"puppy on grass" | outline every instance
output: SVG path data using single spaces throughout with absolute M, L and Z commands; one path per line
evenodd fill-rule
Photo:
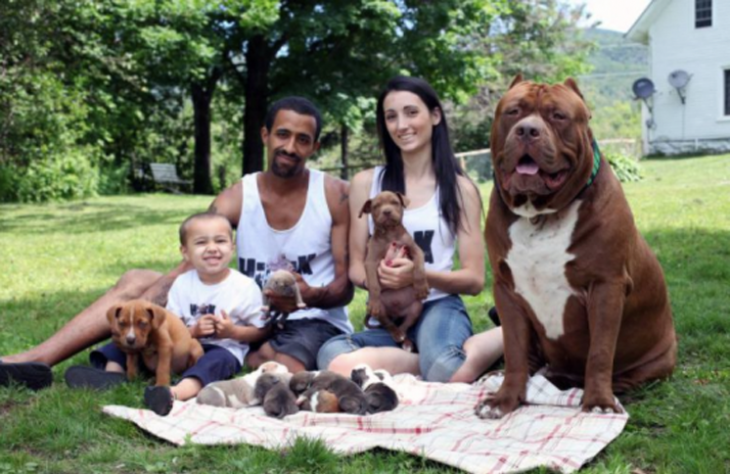
M 110 325 L 113 343 L 127 356 L 126 369 L 128 380 L 136 379 L 140 356 L 146 368 L 156 374 L 155 386 L 169 386 L 172 372 L 179 374 L 192 367 L 203 354 L 203 349 L 199 341 L 193 338 L 182 320 L 162 307 L 145 300 L 134 300 L 115 305 L 107 311 L 107 319 Z
M 261 404 L 263 401 L 255 396 L 255 389 L 256 383 L 260 376 L 267 373 L 276 374 L 283 374 L 288 373 L 288 369 L 283 365 L 273 361 L 270 361 L 263 364 L 257 369 L 243 376 L 229 380 L 212 383 L 203 388 L 196 398 L 196 402 L 199 404 L 221 407 L 239 408 Z

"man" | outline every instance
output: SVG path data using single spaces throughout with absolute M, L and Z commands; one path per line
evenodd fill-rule
M 219 194 L 210 209 L 227 217 L 237 232 L 239 269 L 263 286 L 269 273 L 279 267 L 291 268 L 295 273 L 306 308 L 291 314 L 282 329 L 275 329 L 272 339 L 248 355 L 247 363 L 255 368 L 266 360 L 275 360 L 285 365 L 293 372 L 314 368 L 318 349 L 328 337 L 352 330 L 344 307 L 353 297 L 353 287 L 347 276 L 347 244 L 349 219 L 347 183 L 306 167 L 306 160 L 318 151 L 321 128 L 321 117 L 315 106 L 304 98 L 290 97 L 274 103 L 269 110 L 261 135 L 267 149 L 268 171 L 247 176 Z M 47 340 L 26 352 L 4 357 L 0 363 L 0 386 L 14 380 L 36 390 L 52 383 L 51 366 L 110 336 L 105 313 L 113 304 L 141 297 L 164 306 L 169 288 L 176 277 L 190 269 L 184 262 L 166 275 L 146 270 L 133 270 L 124 274 L 113 288 L 74 318 Z M 80 385 L 105 386 L 109 381 L 103 379 L 103 372 L 84 371 Z

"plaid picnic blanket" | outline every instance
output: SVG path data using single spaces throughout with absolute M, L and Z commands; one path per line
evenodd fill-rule
M 535 375 L 528 383 L 527 397 L 529 404 L 499 420 L 483 420 L 474 415 L 474 408 L 487 392 L 496 391 L 502 383 L 503 375 L 498 373 L 488 376 L 472 385 L 423 382 L 410 375 L 396 375 L 393 380 L 401 402 L 397 410 L 365 416 L 300 412 L 280 420 L 265 416 L 261 407 L 234 409 L 199 405 L 194 401 L 176 402 L 169 416 L 160 417 L 148 410 L 117 406 L 104 406 L 103 413 L 131 421 L 150 433 L 172 443 L 225 444 L 245 443 L 272 449 L 282 449 L 293 444 L 297 437 L 309 437 L 321 439 L 335 452 L 347 455 L 361 452 L 378 447 L 386 449 L 403 451 L 428 458 L 473 473 L 502 473 L 519 472 L 543 466 L 563 472 L 575 471 L 595 456 L 622 431 L 628 419 L 628 414 L 597 414 L 580 412 L 581 389 L 560 391 L 541 375 Z

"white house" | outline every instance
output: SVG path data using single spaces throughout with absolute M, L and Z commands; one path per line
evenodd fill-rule
M 703 151 L 721 152 L 730 150 L 730 0 L 652 0 L 640 17 L 626 34 L 628 39 L 649 45 L 650 79 L 654 83 L 655 92 L 648 101 L 652 109 L 651 114 L 645 106 L 642 114 L 646 125 L 643 132 L 644 149 L 650 153 L 676 154 Z M 675 85 L 686 82 L 686 86 L 679 89 L 670 84 L 669 75 L 676 71 L 685 71 L 687 76 L 679 72 L 673 76 Z

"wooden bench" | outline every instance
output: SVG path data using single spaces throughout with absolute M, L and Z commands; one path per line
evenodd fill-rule
M 155 183 L 161 185 L 167 189 L 175 193 L 179 193 L 178 187 L 187 186 L 192 185 L 191 181 L 183 180 L 179 177 L 173 164 L 165 163 L 150 163 L 150 169 L 152 173 L 152 178 Z

